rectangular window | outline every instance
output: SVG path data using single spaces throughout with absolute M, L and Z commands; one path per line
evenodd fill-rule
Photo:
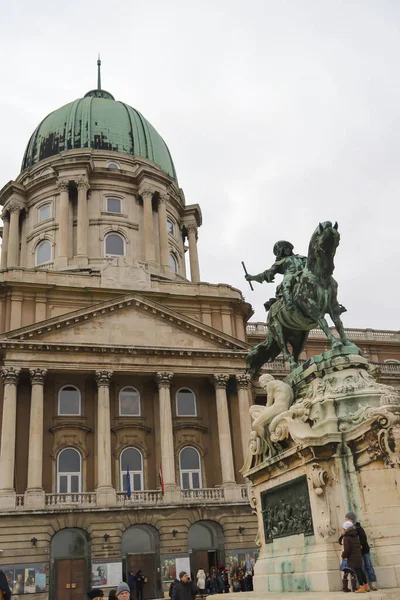
M 134 474 L 133 477 L 133 490 L 138 491 L 139 491 L 142 489 L 141 480 L 141 475 L 139 474 Z
M 122 204 L 121 199 L 117 198 L 113 198 L 109 197 L 110 198 L 106 198 L 106 208 L 107 212 L 121 214 L 122 212 Z
M 68 489 L 68 477 L 66 476 L 60 476 L 59 479 L 59 493 L 67 493 Z
M 185 472 L 183 473 L 182 474 L 182 489 L 190 489 L 189 473 Z
M 200 487 L 200 480 L 199 473 L 195 472 L 193 472 L 192 475 L 192 488 L 195 489 L 199 489 Z
M 38 208 L 38 221 L 39 223 L 46 220 L 51 218 L 51 205 L 50 203 L 46 203 Z
M 79 491 L 79 476 L 75 475 L 74 475 L 72 476 L 71 477 L 71 493 L 78 493 Z

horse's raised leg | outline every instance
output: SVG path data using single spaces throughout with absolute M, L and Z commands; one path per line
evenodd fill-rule
M 330 344 L 332 348 L 340 347 L 343 345 L 342 341 L 336 339 L 333 335 L 325 318 L 320 316 L 317 320 L 317 321 L 320 327 L 324 332 L 327 337 Z
M 291 371 L 298 366 L 294 358 L 290 353 L 288 348 L 287 341 L 284 334 L 283 329 L 281 325 L 278 321 L 275 321 L 273 328 L 273 336 L 278 344 L 283 354 L 284 358 L 290 365 Z
M 338 333 L 340 338 L 344 345 L 352 345 L 352 342 L 350 342 L 346 335 L 343 324 L 340 317 L 340 307 L 338 303 L 335 303 L 330 309 L 330 315 Z

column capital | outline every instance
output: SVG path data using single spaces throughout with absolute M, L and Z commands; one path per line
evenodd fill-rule
M 25 208 L 20 204 L 17 202 L 13 201 L 9 203 L 6 208 L 10 213 L 19 212 L 23 210 L 21 209 Z
M 17 385 L 21 369 L 16 367 L 3 367 L 2 370 L 1 374 L 2 380 L 4 384 L 10 384 Z
M 5 210 L 1 213 L 1 217 L 4 223 L 4 221 L 10 222 L 10 215 L 8 211 L 9 210 Z
M 157 372 L 156 377 L 158 388 L 158 389 L 165 388 L 170 388 L 170 385 L 173 377 L 173 373 L 171 372 Z
M 83 178 L 80 178 L 76 180 L 76 183 L 78 190 L 88 190 L 90 186 L 88 180 Z
M 111 379 L 113 375 L 113 371 L 102 370 L 100 371 L 96 371 L 95 373 L 95 377 L 97 385 L 98 388 L 102 386 L 109 387 L 110 385 Z
M 169 198 L 169 194 L 166 192 L 162 192 L 160 193 L 159 194 L 159 199 L 160 203 L 165 204 L 166 204 Z
M 251 385 L 251 378 L 249 374 L 247 373 L 239 373 L 235 375 L 237 386 L 240 389 L 249 389 Z
M 229 380 L 229 376 L 230 375 L 221 373 L 219 374 L 214 374 L 213 376 L 213 380 L 215 388 L 226 388 L 227 385 Z
M 185 224 L 186 230 L 187 228 L 188 233 L 195 233 L 197 236 L 198 228 L 198 227 L 196 223 L 192 222 L 192 223 Z
M 47 369 L 37 368 L 29 369 L 30 377 L 32 385 L 38 384 L 43 385 L 48 371 Z
M 57 182 L 57 187 L 60 192 L 64 191 L 68 191 L 69 187 L 69 180 L 65 179 L 59 179 Z
M 149 196 L 153 197 L 155 190 L 154 190 L 150 188 L 142 188 L 140 189 L 139 190 L 139 195 L 143 198 Z

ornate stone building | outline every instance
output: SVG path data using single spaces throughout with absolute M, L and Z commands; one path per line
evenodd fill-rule
M 15 593 L 62 600 L 81 598 L 92 582 L 108 588 L 121 573 L 142 568 L 148 578 L 145 597 L 158 597 L 179 568 L 189 563 L 192 571 L 255 552 L 257 521 L 248 503 L 248 485 L 240 474 L 250 430 L 249 406 L 262 391 L 251 385 L 243 364 L 250 345 L 264 334 L 263 324 L 247 324 L 253 310 L 236 288 L 201 282 L 197 246 L 198 230 L 203 222 L 199 205 L 186 203 L 168 148 L 162 138 L 138 111 L 115 99 L 99 87 L 47 116 L 33 133 L 25 153 L 21 173 L 0 190 L 3 223 L 0 280 L 0 339 L 3 385 L 0 401 L 0 565 L 13 581 Z M 400 340 L 397 332 L 354 332 L 354 336 L 375 363 L 383 363 L 382 377 L 394 379 L 400 375 Z M 307 352 L 321 352 L 325 340 L 314 331 Z M 269 366 L 278 377 L 287 374 L 285 365 L 278 361 Z M 189 256 L 190 278 L 186 268 L 185 253 Z

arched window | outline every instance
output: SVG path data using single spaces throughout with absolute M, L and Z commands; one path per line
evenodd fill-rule
M 36 248 L 35 253 L 35 265 L 41 265 L 52 261 L 52 251 L 50 241 L 45 240 L 40 242 Z
M 81 492 L 81 481 L 82 477 L 81 472 L 82 468 L 81 463 L 81 456 L 79 452 L 73 448 L 66 448 L 59 453 L 57 459 L 57 493 L 77 493 Z
M 120 168 L 120 165 L 117 163 L 113 161 L 109 161 L 111 162 L 108 162 L 106 166 L 107 166 L 108 169 L 117 170 L 121 169 Z
M 38 207 L 38 221 L 39 223 L 46 220 L 51 218 L 51 203 L 45 203 Z
M 167 218 L 167 230 L 169 234 L 174 235 L 175 235 L 175 225 L 174 221 L 170 218 Z
M 135 388 L 131 387 L 125 387 L 120 391 L 119 396 L 119 416 L 140 416 L 141 414 L 140 397 L 139 393 Z
M 179 459 L 181 486 L 182 489 L 198 489 L 202 487 L 201 465 L 199 452 L 194 447 L 185 447 L 180 452 Z
M 131 447 L 124 449 L 120 456 L 120 473 L 121 491 L 127 492 L 127 484 L 128 472 L 130 480 L 131 491 L 138 491 L 143 490 L 143 457 L 141 452 L 136 448 Z
M 124 238 L 120 235 L 115 233 L 111 233 L 106 236 L 105 241 L 105 252 L 106 256 L 125 256 L 125 242 Z
M 195 394 L 189 389 L 184 388 L 178 391 L 176 395 L 176 410 L 177 416 L 197 416 L 197 406 Z
M 81 398 L 80 391 L 76 387 L 72 386 L 65 386 L 59 390 L 58 409 L 58 415 L 63 416 L 77 416 L 81 415 Z
M 178 271 L 178 263 L 177 259 L 173 253 L 170 253 L 169 256 L 169 265 L 174 272 L 177 273 Z

